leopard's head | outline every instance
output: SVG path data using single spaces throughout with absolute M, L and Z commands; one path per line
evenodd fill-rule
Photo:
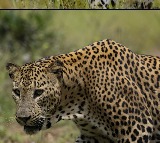
M 38 62 L 22 65 L 24 66 L 19 66 L 15 64 L 9 63 L 6 66 L 7 69 L 9 73 L 9 75 L 13 82 L 13 98 L 16 104 L 16 119 L 19 124 L 25 127 L 24 128 L 24 129 L 27 134 L 33 134 L 43 129 L 49 128 L 49 125 L 47 123 L 58 107 L 59 104 L 61 99 L 61 80 L 63 63 L 59 61 L 55 61 L 51 63 L 44 63 Z

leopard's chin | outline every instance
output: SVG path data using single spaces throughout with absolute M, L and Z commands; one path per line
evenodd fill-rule
M 42 126 L 26 126 L 25 124 L 24 128 L 24 132 L 25 130 L 26 134 L 32 135 L 37 133 L 38 132 L 42 129 Z

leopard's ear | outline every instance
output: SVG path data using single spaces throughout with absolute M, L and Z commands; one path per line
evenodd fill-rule
M 15 78 L 20 68 L 18 65 L 11 63 L 7 63 L 6 66 L 7 71 L 8 70 L 10 78 L 13 79 Z
M 62 76 L 63 68 L 64 65 L 62 61 L 58 60 L 55 61 L 48 66 L 47 71 L 51 73 L 55 74 L 59 77 L 61 77 Z

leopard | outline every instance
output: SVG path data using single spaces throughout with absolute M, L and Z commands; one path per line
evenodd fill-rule
M 30 135 L 38 133 L 39 131 L 49 129 L 62 120 L 72 120 L 80 131 L 79 137 L 75 141 L 75 143 L 151 143 L 160 142 L 160 57 L 156 56 L 137 54 L 121 44 L 113 40 L 105 39 L 96 42 L 72 52 L 46 57 L 20 66 L 10 62 L 6 64 L 6 68 L 13 85 L 12 93 L 16 106 L 15 120 L 23 127 L 25 132 Z
M 112 5 L 112 8 L 116 8 L 116 4 L 118 0 L 88 0 L 88 1 L 90 8 L 95 9 L 109 9 Z M 135 9 L 151 9 L 153 4 L 153 1 L 155 0 L 132 0 L 130 1 L 131 3 L 129 7 Z M 124 2 L 127 3 L 127 1 Z

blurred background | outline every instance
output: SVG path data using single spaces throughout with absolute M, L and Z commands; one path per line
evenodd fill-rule
M 20 8 L 22 9 L 27 8 L 36 9 L 40 8 L 53 9 L 85 9 L 89 9 L 90 7 L 88 3 L 88 0 L 1 0 L 0 3 L 0 8 Z M 117 0 L 115 9 L 135 9 L 134 5 L 135 5 L 136 0 Z M 160 0 L 153 0 L 153 4 L 151 8 L 154 9 L 160 9 Z M 109 8 L 112 9 L 114 8 L 110 5 Z M 137 0 L 140 1 L 144 1 L 142 0 Z
M 74 124 L 70 121 L 63 121 L 57 124 L 51 129 L 41 132 L 34 136 L 25 135 L 21 126 L 17 124 L 14 118 L 15 106 L 11 96 L 12 86 L 5 67 L 7 62 L 12 62 L 21 65 L 27 62 L 40 59 L 39 58 L 51 55 L 56 55 L 62 53 L 66 53 L 81 48 L 96 41 L 107 38 L 112 39 L 124 45 L 133 51 L 140 54 L 146 54 L 160 56 L 160 11 L 34 11 L 24 10 L 22 11 L 0 11 L 0 83 L 0 143 L 69 143 L 73 143 L 79 133 Z

